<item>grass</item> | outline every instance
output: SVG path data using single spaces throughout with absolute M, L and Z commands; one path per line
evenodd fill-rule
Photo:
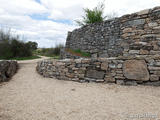
M 89 58 L 90 56 L 91 58 L 91 54 L 86 52 L 84 52 L 79 49 L 74 50 L 70 49 L 66 49 L 66 51 L 76 56 L 85 57 Z
M 28 57 L 19 57 L 7 59 L 0 58 L 0 59 L 5 60 L 29 60 L 41 58 L 42 57 L 36 56 L 32 56 Z

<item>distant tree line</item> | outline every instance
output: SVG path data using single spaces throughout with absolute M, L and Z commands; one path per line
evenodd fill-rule
M 38 45 L 36 42 L 30 42 L 32 41 L 27 42 L 23 42 L 18 36 L 13 36 L 12 33 L 11 35 L 9 31 L 7 32 L 2 31 L 4 30 L 0 30 L 0 59 L 11 59 L 17 57 L 27 57 L 32 56 L 32 51 L 37 49 Z
M 36 50 L 36 54 L 44 56 L 52 57 L 61 55 L 60 54 L 61 47 L 62 48 L 65 46 L 61 44 L 58 45 L 57 45 L 53 48 L 40 48 Z

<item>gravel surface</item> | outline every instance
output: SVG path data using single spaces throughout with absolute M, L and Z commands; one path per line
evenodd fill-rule
M 151 120 L 148 118 L 154 118 L 153 120 L 160 120 L 155 118 L 160 118 L 160 87 L 142 86 L 124 86 L 103 84 L 89 83 L 79 83 L 70 81 L 56 80 L 57 79 L 44 78 L 38 74 L 35 69 L 37 60 L 26 61 L 20 62 L 20 68 L 17 74 L 13 77 L 11 81 L 0 86 L 0 120 Z M 144 119 L 143 119 L 139 117 L 145 117 L 149 117 Z

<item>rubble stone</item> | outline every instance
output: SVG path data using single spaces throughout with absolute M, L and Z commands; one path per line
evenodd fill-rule
M 18 64 L 17 61 L 0 61 L 0 82 L 5 82 L 9 80 L 16 72 L 18 68 Z

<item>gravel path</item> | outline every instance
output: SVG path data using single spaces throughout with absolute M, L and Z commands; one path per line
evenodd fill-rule
M 65 81 L 47 78 L 43 78 L 42 76 L 38 75 L 35 69 L 37 60 L 33 60 L 27 61 L 20 62 L 20 68 L 17 73 L 10 82 L 6 83 L 0 87 L 0 120 L 142 120 L 140 119 L 132 119 L 134 118 L 126 119 L 129 117 L 136 117 L 137 114 L 143 116 L 148 115 L 152 115 L 152 117 L 160 117 L 160 87 L 142 86 L 125 86 L 111 85 L 91 83 L 78 83 L 70 81 Z M 152 119 L 155 120 L 160 120 L 158 119 Z M 145 118 L 144 120 L 149 120 Z

